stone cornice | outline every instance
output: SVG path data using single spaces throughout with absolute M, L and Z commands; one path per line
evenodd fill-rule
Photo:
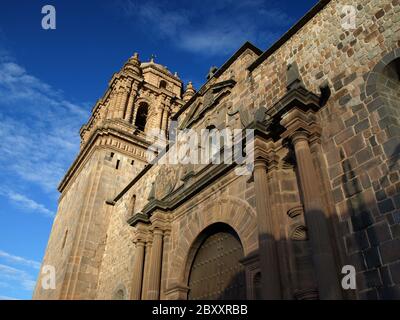
M 128 224 L 135 227 L 137 224 L 141 223 L 146 224 L 150 224 L 150 220 L 148 216 L 147 215 L 140 212 L 138 212 L 128 219 L 127 222 Z
M 310 110 L 318 111 L 320 107 L 320 97 L 317 95 L 309 91 L 303 87 L 299 87 L 290 90 L 276 103 L 270 108 L 269 108 L 267 113 L 269 117 L 275 118 L 280 117 L 291 109 L 295 107 L 305 111 Z
M 114 136 L 115 138 L 123 140 L 140 148 L 147 149 L 151 143 L 143 139 L 141 139 L 132 134 L 126 132 L 117 128 L 110 126 L 104 126 L 106 127 L 97 128 L 93 133 L 88 141 L 80 151 L 78 155 L 75 160 L 67 171 L 59 185 L 58 190 L 62 193 L 72 178 L 77 172 L 81 166 L 84 162 L 90 152 L 96 145 L 98 138 L 102 136 L 107 135 Z M 126 153 L 126 150 L 122 150 L 120 151 Z M 134 157 L 138 156 L 132 155 Z M 146 159 L 141 159 L 144 161 Z
M 112 91 L 112 87 L 115 81 L 121 77 L 130 77 L 133 82 L 132 85 L 137 84 L 136 89 L 137 91 L 144 82 L 143 78 L 132 75 L 120 75 L 117 73 L 115 73 L 112 78 L 109 82 L 109 86 L 103 96 L 103 97 L 98 100 L 94 106 L 91 111 L 91 115 L 87 122 L 80 129 L 80 134 L 82 138 L 83 133 L 85 130 L 89 130 L 93 126 L 93 122 L 97 113 L 99 112 L 101 107 L 107 107 L 105 103 Z
M 228 165 L 224 164 L 214 165 L 211 164 L 211 170 L 206 170 L 202 176 L 192 184 L 185 188 L 179 188 L 162 200 L 154 199 L 148 202 L 142 210 L 142 213 L 148 217 L 150 217 L 154 211 L 158 210 L 163 212 L 167 212 L 174 209 L 192 197 L 197 194 L 210 185 L 216 179 L 234 168 L 237 165 L 233 163 L 234 164 Z M 128 220 L 129 225 L 130 224 L 135 221 L 132 218 Z
M 196 114 L 196 111 L 192 114 L 188 115 L 189 117 L 195 115 L 195 113 L 197 117 L 189 119 L 185 119 L 184 124 L 184 128 L 189 128 L 199 121 L 206 112 L 211 110 L 218 104 L 221 99 L 225 97 L 231 93 L 230 88 L 232 87 L 229 87 L 229 89 L 224 90 L 219 93 L 214 97 L 213 96 L 213 101 L 210 105 L 206 106 L 201 107 L 203 108 Z
M 171 81 L 176 83 L 174 84 L 181 85 L 182 85 L 182 80 L 179 78 L 175 76 L 169 71 L 159 67 L 157 64 L 158 63 L 147 63 L 144 67 L 142 62 L 141 68 L 144 74 L 146 71 L 146 69 L 153 69 L 170 78 L 174 81 Z

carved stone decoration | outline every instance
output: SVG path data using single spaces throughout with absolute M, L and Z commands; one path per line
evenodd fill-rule
M 171 193 L 175 189 L 179 176 L 180 166 L 176 165 L 160 165 L 159 173 L 156 178 L 154 184 L 154 195 L 157 200 L 161 200 Z
M 298 67 L 296 62 L 291 63 L 293 64 L 288 65 L 287 70 L 287 89 L 289 90 L 296 89 L 300 87 L 304 87 L 304 85 L 299 72 Z
M 303 206 L 298 206 L 291 209 L 287 212 L 288 216 L 292 219 L 289 229 L 289 237 L 291 240 L 298 241 L 303 241 L 308 240 L 307 229 L 305 225 L 304 216 Z
M 209 90 L 204 94 L 203 101 L 203 109 L 208 108 L 214 101 L 214 95 L 212 91 L 213 90 Z
M 260 122 L 262 122 L 261 123 L 265 121 L 267 117 L 267 109 L 265 107 L 261 107 L 257 109 L 254 115 L 255 121 Z
M 218 69 L 216 66 L 211 66 L 208 73 L 206 79 L 207 77 L 207 80 L 211 79 L 215 73 Z
M 251 116 L 249 111 L 243 108 L 239 108 L 240 120 L 243 127 L 247 127 L 252 121 Z
M 239 112 L 241 108 L 241 106 L 239 105 L 235 107 L 234 108 L 231 104 L 228 108 L 227 112 L 228 116 L 233 116 Z
M 195 174 L 194 167 L 194 165 L 192 164 L 185 164 L 187 165 L 183 165 L 182 168 L 181 172 L 182 172 L 180 179 L 183 181 L 186 181 Z

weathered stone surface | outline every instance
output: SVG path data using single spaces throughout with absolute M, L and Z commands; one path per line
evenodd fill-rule
M 400 5 L 398 0 L 357 0 L 357 27 L 346 32 L 341 25 L 340 0 L 332 0 L 291 37 L 264 53 L 247 43 L 203 85 L 197 94 L 190 84 L 184 93 L 182 81 L 156 62 L 140 63 L 136 54 L 112 79 L 108 92 L 96 105 L 88 122 L 81 130 L 81 152 L 60 186 L 61 195 L 57 214 L 43 264 L 53 264 L 57 270 L 57 290 L 42 291 L 39 279 L 34 297 L 46 299 L 107 299 L 132 297 L 186 300 L 192 259 L 208 232 L 223 225 L 229 226 L 240 240 L 246 262 L 246 298 L 255 298 L 253 276 L 271 269 L 271 263 L 260 266 L 259 243 L 267 239 L 268 252 L 261 254 L 277 257 L 279 268 L 271 276 L 277 279 L 274 292 L 278 298 L 294 299 L 296 290 L 323 293 L 327 288 L 325 279 L 315 277 L 326 259 L 317 244 L 320 239 L 331 254 L 336 269 L 351 262 L 357 268 L 358 296 L 362 299 L 398 298 L 400 237 L 399 232 L 400 215 L 399 148 L 400 140 L 399 85 L 389 77 L 396 69 L 392 61 L 399 58 Z M 141 102 L 148 103 L 149 111 L 145 129 L 158 128 L 164 133 L 172 119 L 197 131 L 206 128 L 242 128 L 253 121 L 258 109 L 264 108 L 258 126 L 270 126 L 256 141 L 256 156 L 266 161 L 266 173 L 260 184 L 268 195 L 256 188 L 254 177 L 236 175 L 234 169 L 203 165 L 181 166 L 176 171 L 157 165 L 146 167 L 145 151 L 150 143 L 136 125 L 137 111 Z M 287 87 L 287 66 L 296 63 L 301 85 Z M 303 142 L 293 155 L 293 137 L 300 132 Z M 137 212 L 146 218 L 132 226 L 126 221 Z M 329 98 L 322 103 L 319 94 L 329 84 Z M 268 203 L 267 214 L 260 216 L 260 201 Z M 308 243 L 303 247 L 292 244 L 300 238 Z M 133 277 L 132 270 L 139 270 L 143 265 L 143 275 Z M 288 213 L 299 213 L 295 220 Z M 319 224 L 327 231 L 315 230 Z M 300 103 L 302 110 L 292 111 Z M 301 87 L 303 94 L 293 92 Z M 297 277 L 301 286 L 292 282 Z

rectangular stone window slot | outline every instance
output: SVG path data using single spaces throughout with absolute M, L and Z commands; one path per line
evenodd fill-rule
M 116 164 L 116 168 L 118 171 L 120 164 L 120 160 L 117 160 Z

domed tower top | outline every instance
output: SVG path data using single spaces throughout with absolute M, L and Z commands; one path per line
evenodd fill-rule
M 190 80 L 186 88 L 186 90 L 183 95 L 183 99 L 186 103 L 188 101 L 195 95 L 196 91 L 193 86 L 192 82 Z
M 138 53 L 135 52 L 133 56 L 129 58 L 127 62 L 124 66 L 124 71 L 129 72 L 127 73 L 131 72 L 139 76 L 142 74 L 142 71 L 140 67 L 141 63 L 139 59 L 139 57 Z
M 175 96 L 180 99 L 181 98 L 182 82 L 177 74 L 174 74 L 165 66 L 155 62 L 154 59 L 153 54 L 149 62 L 142 62 L 140 66 L 142 71 L 144 80 L 151 85 L 160 89 L 165 93 L 172 96 Z

